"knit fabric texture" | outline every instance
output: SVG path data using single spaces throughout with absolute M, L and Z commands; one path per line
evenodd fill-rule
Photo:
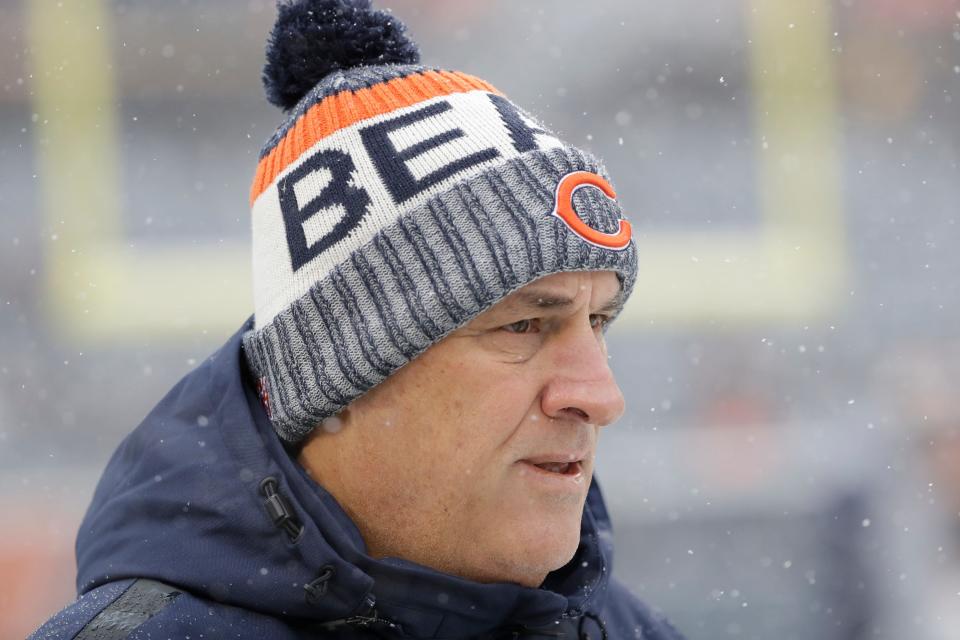
M 264 148 L 251 190 L 255 328 L 244 336 L 245 357 L 259 380 L 261 397 L 280 437 L 291 443 L 299 442 L 321 423 L 448 334 L 512 292 L 541 277 L 557 272 L 610 270 L 617 274 L 625 299 L 633 289 L 637 268 L 636 247 L 604 167 L 592 156 L 564 143 L 484 81 L 466 74 L 414 65 L 384 65 L 342 70 L 330 74 L 302 99 Z

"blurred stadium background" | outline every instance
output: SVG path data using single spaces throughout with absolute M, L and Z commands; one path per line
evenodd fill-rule
M 490 81 L 570 141 L 604 158 L 639 237 L 642 285 L 610 337 L 612 359 L 629 405 L 626 417 L 604 433 L 598 472 L 612 511 L 618 544 L 617 574 L 694 640 L 726 639 L 960 639 L 960 253 L 956 247 L 960 209 L 960 3 L 956 0 L 714 0 L 553 2 L 384 0 L 421 44 L 425 62 L 476 74 Z M 74 596 L 73 537 L 98 475 L 114 447 L 173 383 L 225 340 L 251 312 L 248 191 L 259 148 L 282 118 L 264 99 L 258 76 L 274 8 L 271 0 L 0 0 L 0 454 L 0 638 L 23 637 Z

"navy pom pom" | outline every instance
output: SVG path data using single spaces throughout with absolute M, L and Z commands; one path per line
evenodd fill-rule
M 419 62 L 420 56 L 417 46 L 405 35 L 405 26 L 386 12 L 374 10 L 368 0 L 295 0 L 279 2 L 277 20 L 268 41 L 263 80 L 269 102 L 289 111 L 323 78 L 334 71 L 372 64 L 411 64 Z

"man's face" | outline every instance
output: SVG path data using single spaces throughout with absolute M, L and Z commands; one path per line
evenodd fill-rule
M 578 547 L 582 511 L 593 471 L 599 428 L 620 418 L 625 401 L 610 371 L 602 330 L 604 322 L 620 306 L 618 277 L 612 272 L 571 272 L 551 275 L 526 285 L 439 342 L 349 406 L 338 418 L 327 422 L 305 446 L 300 462 L 335 496 L 359 526 L 371 555 L 403 558 L 478 581 L 509 581 L 537 587 L 547 573 L 568 563 Z

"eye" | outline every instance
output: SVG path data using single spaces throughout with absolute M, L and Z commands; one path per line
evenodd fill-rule
M 598 329 L 598 328 L 602 330 L 606 328 L 610 320 L 609 316 L 601 314 L 591 314 L 590 319 L 591 325 L 594 329 Z
M 539 328 L 539 319 L 524 319 L 501 327 L 501 329 L 509 333 L 522 334 L 535 333 Z

